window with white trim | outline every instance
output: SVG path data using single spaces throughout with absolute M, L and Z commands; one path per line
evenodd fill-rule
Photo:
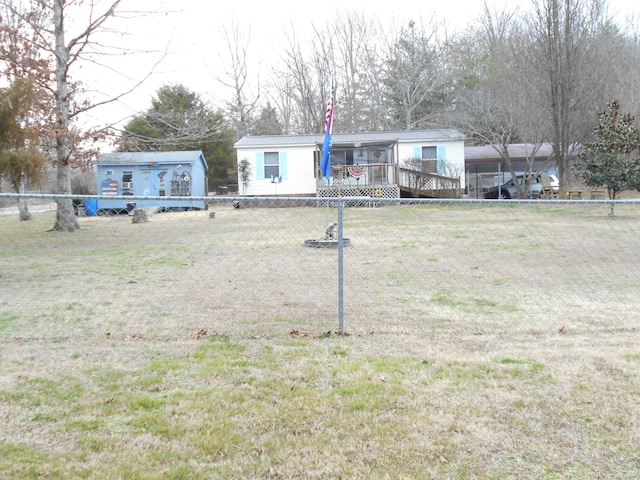
M 279 152 L 264 152 L 264 178 L 278 177 L 280 174 L 280 169 Z
M 425 173 L 431 173 L 436 174 L 438 173 L 437 156 L 437 146 L 423 146 L 421 160 L 422 158 L 422 171 Z

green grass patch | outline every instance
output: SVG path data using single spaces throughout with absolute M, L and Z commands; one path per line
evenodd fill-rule
M 318 471 L 326 478 L 354 475 L 353 462 L 360 464 L 358 471 L 370 478 L 386 475 L 422 478 L 435 464 L 444 476 L 487 473 L 482 454 L 465 455 L 467 439 L 479 427 L 499 431 L 513 422 L 517 411 L 539 420 L 545 433 L 545 442 L 559 443 L 554 425 L 545 419 L 556 400 L 548 398 L 547 390 L 555 381 L 542 362 L 514 357 L 499 357 L 491 361 L 428 361 L 409 355 L 370 355 L 353 349 L 353 339 L 340 338 L 326 339 L 305 338 L 304 345 L 295 346 L 287 336 L 255 349 L 247 349 L 247 341 L 221 335 L 208 337 L 193 347 L 191 354 L 150 359 L 132 369 L 116 370 L 105 364 L 77 374 L 28 379 L 0 390 L 0 400 L 5 404 L 27 408 L 32 414 L 11 420 L 23 431 L 37 431 L 41 439 L 37 447 L 6 440 L 0 441 L 0 473 L 17 478 L 63 478 L 62 471 L 75 477 L 106 478 L 135 475 L 141 478 L 179 478 L 183 475 L 199 478 L 260 478 L 268 471 L 286 471 L 295 477 Z M 63 432 L 76 438 L 73 444 L 49 456 L 47 444 L 53 445 Z M 608 416 L 608 437 L 618 440 L 625 424 Z M 504 416 L 490 416 L 483 398 L 492 398 L 491 404 L 504 403 Z M 509 461 L 494 468 L 497 476 L 504 476 L 509 467 Z M 517 398 L 496 396 L 496 390 L 517 394 Z M 509 453 L 511 443 L 495 447 Z M 549 472 L 563 472 L 554 464 L 549 464 Z M 384 454 L 384 465 L 371 459 Z M 26 461 L 38 461 L 35 469 Z M 337 460 L 327 465 L 326 458 Z
M 9 311 L 2 311 L 0 314 L 0 332 L 7 330 L 16 323 L 19 317 L 15 312 Z

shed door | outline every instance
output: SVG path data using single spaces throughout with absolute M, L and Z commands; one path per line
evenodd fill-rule
M 157 185 L 154 179 L 157 178 L 156 175 L 158 172 L 151 170 L 144 170 L 140 172 L 142 177 L 141 185 L 141 189 L 136 192 L 137 194 L 145 196 L 154 196 L 158 195 Z

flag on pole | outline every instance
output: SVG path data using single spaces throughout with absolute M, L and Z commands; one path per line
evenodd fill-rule
M 332 129 L 334 105 L 334 92 L 332 88 L 331 96 L 328 102 L 325 118 L 325 135 L 322 150 L 321 171 L 326 178 L 329 179 L 331 175 L 331 161 L 332 139 Z

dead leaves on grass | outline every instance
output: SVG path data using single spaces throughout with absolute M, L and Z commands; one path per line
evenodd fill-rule
M 206 337 L 214 337 L 225 338 L 228 336 L 218 332 L 214 332 L 204 328 L 202 328 L 196 332 L 193 336 L 196 339 L 200 339 Z
M 332 331 L 331 330 L 318 334 L 315 338 L 329 338 L 332 336 L 342 336 L 346 337 L 351 335 L 347 332 L 344 332 L 341 330 Z M 301 332 L 294 329 L 289 332 L 290 336 L 309 337 L 309 334 L 305 332 Z
M 198 340 L 208 337 L 210 338 L 215 337 L 222 338 L 226 338 L 227 335 L 201 327 L 199 330 L 190 335 L 197 340 Z M 351 335 L 347 332 L 339 330 L 334 331 L 331 330 L 315 335 L 315 338 L 322 339 L 334 336 L 339 336 L 346 337 Z M 288 335 L 305 338 L 313 336 L 305 332 L 303 332 L 296 329 L 291 329 Z M 133 333 L 135 334 L 128 334 L 124 336 L 124 340 L 145 340 L 144 335 Z M 115 337 L 111 334 L 113 333 L 109 331 L 105 333 L 105 338 L 110 339 Z M 259 337 L 252 336 L 249 338 L 257 338 Z

